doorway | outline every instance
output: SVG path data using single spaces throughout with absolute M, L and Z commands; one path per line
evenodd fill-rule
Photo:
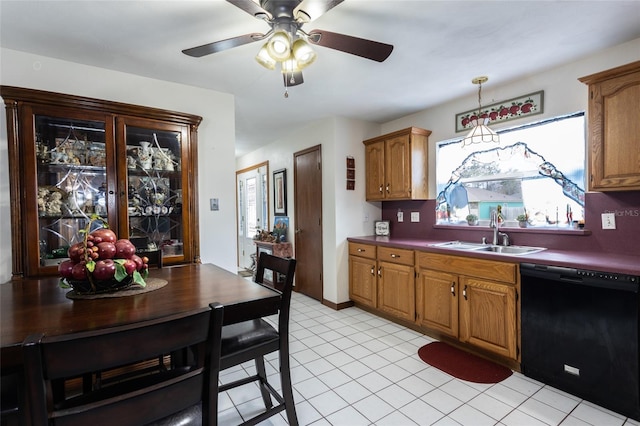
M 295 250 L 297 263 L 296 267 L 295 290 L 319 301 L 323 301 L 323 251 L 322 236 L 323 232 L 322 217 L 322 185 L 321 146 L 319 145 L 302 151 L 294 153 L 294 189 L 295 223 Z
M 253 239 L 257 232 L 268 229 L 268 175 L 269 171 L 268 162 L 259 164 L 236 172 L 237 226 L 238 270 L 252 270 L 255 266 L 255 256 L 256 250 Z

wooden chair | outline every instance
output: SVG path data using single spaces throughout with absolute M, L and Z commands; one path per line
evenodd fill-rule
M 4 426 L 16 426 L 20 424 L 20 393 L 21 371 L 2 371 L 2 374 L 0 378 L 0 385 L 1 389 L 0 396 L 0 424 Z
M 161 421 L 168 417 L 180 415 L 185 419 L 193 420 L 192 424 L 217 425 L 217 395 L 223 310 L 222 305 L 213 304 L 196 312 L 182 313 L 139 323 L 62 336 L 31 335 L 23 342 L 23 350 L 28 417 L 31 425 L 93 425 L 110 424 L 137 426 Z M 156 358 L 160 355 L 187 350 L 191 356 L 184 363 L 172 365 L 168 369 L 125 378 L 119 382 L 83 393 L 58 392 L 57 382 L 85 376 L 91 373 Z M 194 419 L 193 412 L 200 414 Z
M 256 272 L 255 281 L 263 285 L 265 269 L 273 271 L 274 276 L 278 273 L 284 276 L 284 283 L 277 285 L 281 295 L 277 329 L 263 319 L 258 319 L 230 325 L 224 326 L 222 331 L 221 370 L 253 360 L 256 366 L 256 375 L 228 383 L 220 385 L 221 392 L 256 381 L 259 383 L 266 410 L 262 413 L 244 422 L 243 425 L 254 425 L 280 412 L 285 409 L 289 425 L 298 425 L 295 408 L 291 380 L 289 353 L 289 322 L 291 297 L 296 260 L 277 257 L 266 253 L 260 253 Z M 282 390 L 282 395 L 267 381 L 264 356 L 277 351 L 279 355 L 279 368 Z M 277 400 L 278 405 L 273 406 L 271 395 Z

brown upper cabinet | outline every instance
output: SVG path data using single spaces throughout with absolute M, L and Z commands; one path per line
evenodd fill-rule
M 589 86 L 588 123 L 588 138 L 589 190 L 596 191 L 611 191 L 640 190 L 640 61 L 639 61 L 578 79 Z
M 75 96 L 7 86 L 0 86 L 0 92 L 6 107 L 10 181 L 12 272 L 14 278 L 56 275 L 59 263 L 67 258 L 67 247 L 83 240 L 83 232 L 94 216 L 104 218 L 120 238 L 130 239 L 140 249 L 162 249 L 165 264 L 199 262 L 199 239 L 197 215 L 197 160 L 196 155 L 197 129 L 202 117 L 182 113 Z
M 363 141 L 365 146 L 366 180 L 366 201 L 397 200 L 405 200 L 414 199 L 423 200 L 428 198 L 427 170 L 428 160 L 428 138 L 432 131 L 413 127 Z

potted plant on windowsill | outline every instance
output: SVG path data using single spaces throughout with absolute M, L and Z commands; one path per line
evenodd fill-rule
M 528 225 L 528 215 L 524 214 L 521 214 L 517 216 L 516 220 L 518 221 L 519 227 L 524 228 L 526 228 Z
M 473 226 L 478 225 L 478 217 L 474 214 L 470 214 L 466 216 L 466 218 L 468 225 Z

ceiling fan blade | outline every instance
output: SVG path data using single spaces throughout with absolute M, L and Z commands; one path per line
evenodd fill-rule
M 365 39 L 327 31 L 314 29 L 310 31 L 308 41 L 313 44 L 337 50 L 379 62 L 386 60 L 393 50 L 393 45 L 387 44 Z
M 269 20 L 272 19 L 272 15 L 268 11 L 263 8 L 257 3 L 251 0 L 227 0 L 228 2 L 241 9 L 253 16 L 260 19 L 265 19 Z
M 251 33 L 207 44 L 187 49 L 181 50 L 185 54 L 194 57 L 200 57 L 215 53 L 263 39 L 266 35 L 258 33 Z
M 294 17 L 298 20 L 305 23 L 313 21 L 345 0 L 303 0 L 294 10 Z

